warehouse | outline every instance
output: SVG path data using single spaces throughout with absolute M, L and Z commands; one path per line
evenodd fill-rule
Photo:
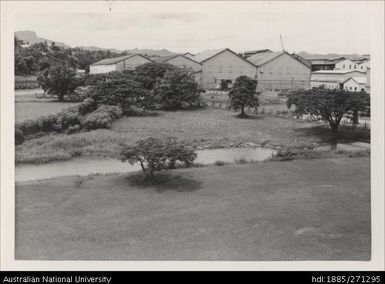
M 232 85 L 237 77 L 244 75 L 255 79 L 256 70 L 256 66 L 252 63 L 242 58 L 237 53 L 227 48 L 223 49 L 209 50 L 199 53 L 192 58 L 194 61 L 199 62 L 202 66 L 202 88 L 209 89 L 215 89 L 220 88 L 222 81 L 228 82 L 228 86 Z
M 90 74 L 98 74 L 111 72 L 116 71 L 132 70 L 141 65 L 146 63 L 153 62 L 152 60 L 142 55 L 138 54 L 133 54 L 117 57 L 104 59 L 90 65 Z
M 254 54 L 246 59 L 257 67 L 256 77 L 258 84 L 257 89 L 262 91 L 269 90 L 298 89 L 304 89 L 309 88 L 310 84 L 311 69 L 310 65 L 303 62 L 295 58 L 285 51 L 278 52 L 267 52 Z

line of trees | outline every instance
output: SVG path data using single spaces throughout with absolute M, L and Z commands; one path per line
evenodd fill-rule
M 66 48 L 58 46 L 54 43 L 50 44 L 46 42 L 38 43 L 28 46 L 23 46 L 24 42 L 16 37 L 14 37 L 15 70 L 15 75 L 39 75 L 39 73 L 57 64 L 64 64 L 73 69 L 83 69 L 88 70 L 89 65 L 95 62 L 103 59 L 127 54 L 126 52 L 118 53 L 107 50 L 87 50 L 79 48 Z

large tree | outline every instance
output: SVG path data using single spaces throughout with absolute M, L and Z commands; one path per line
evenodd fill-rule
M 168 109 L 182 109 L 191 107 L 199 105 L 200 96 L 198 91 L 198 87 L 192 74 L 189 70 L 185 69 L 181 69 L 180 68 L 167 71 L 162 79 L 157 82 L 154 88 L 154 93 L 161 107 Z
M 305 114 L 314 116 L 328 122 L 331 128 L 335 132 L 337 132 L 341 121 L 344 116 L 350 113 L 354 113 L 356 116 L 360 112 L 368 112 L 370 105 L 370 96 L 365 92 L 349 92 L 344 90 L 320 88 L 313 88 L 315 89 L 303 90 L 298 90 L 294 91 L 288 95 L 287 105 L 289 109 L 293 104 L 295 107 L 295 113 L 298 115 L 303 115 Z
M 158 81 L 163 78 L 167 71 L 178 69 L 180 69 L 170 64 L 165 63 L 161 63 L 151 62 L 136 67 L 134 74 L 135 74 L 135 80 L 142 83 L 145 88 L 149 90 L 152 90 L 157 82 Z
M 76 73 L 74 69 L 70 68 L 65 65 L 58 65 L 52 66 L 43 72 L 38 78 L 39 83 L 42 87 L 44 91 L 50 94 L 54 94 L 58 96 L 59 101 L 63 101 L 65 95 L 74 91 L 79 85 L 79 81 L 76 77 Z
M 130 111 L 132 106 L 134 106 L 148 110 L 153 109 L 155 102 L 151 93 L 151 92 L 144 88 L 142 84 L 133 80 L 124 77 L 117 74 L 114 76 L 108 77 L 104 80 L 96 81 L 92 87 L 89 92 L 91 97 L 96 103 L 98 105 L 104 104 L 109 105 L 116 105 L 120 106 L 125 114 L 126 114 Z
M 241 113 L 238 117 L 247 117 L 244 111 L 245 107 L 253 107 L 255 108 L 259 106 L 258 94 L 256 91 L 257 81 L 249 77 L 245 76 L 240 76 L 236 78 L 236 79 L 234 84 L 229 92 L 230 107 L 236 110 L 241 109 Z
M 177 162 L 181 163 L 188 167 L 192 165 L 197 156 L 192 149 L 185 146 L 173 138 L 169 138 L 161 139 L 151 137 L 143 140 L 139 140 L 134 146 L 124 146 L 121 151 L 121 156 L 120 158 L 122 162 L 128 162 L 131 164 L 139 163 L 145 175 L 146 179 L 151 180 L 153 179 L 155 171 L 166 170 L 174 168 Z

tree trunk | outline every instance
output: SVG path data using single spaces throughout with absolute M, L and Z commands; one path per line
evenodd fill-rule
M 58 95 L 58 99 L 59 101 L 63 101 L 64 99 L 64 94 L 63 93 L 59 93 Z
M 338 132 L 339 123 L 338 122 L 330 121 L 329 120 L 329 124 L 333 132 Z
M 241 108 L 241 116 L 245 116 L 244 107 L 243 105 Z

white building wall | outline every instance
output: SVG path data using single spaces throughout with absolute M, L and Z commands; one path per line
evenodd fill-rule
M 348 91 L 357 92 L 361 92 L 359 91 L 365 90 L 365 86 L 364 84 L 360 84 L 353 80 L 354 79 L 349 79 L 344 83 L 343 88 Z
M 322 86 L 328 89 L 336 89 L 340 88 L 340 83 L 336 82 L 324 81 L 311 81 L 310 84 L 310 88 L 317 88 Z
M 358 64 L 358 70 L 361 71 L 366 72 L 368 68 L 369 66 L 370 68 L 370 61 L 365 61 L 360 64 Z
M 221 53 L 213 57 L 202 63 L 202 87 L 206 89 L 218 88 L 220 86 L 221 80 L 230 80 L 234 82 L 237 77 L 244 75 L 255 79 L 256 71 L 256 67 L 238 56 L 227 50 L 226 50 Z
M 358 70 L 358 64 L 348 59 L 347 59 L 340 61 L 335 64 L 335 69 L 338 70 Z
M 309 88 L 310 84 L 311 68 L 307 66 L 285 53 L 273 59 L 262 66 L 258 67 L 256 76 L 258 81 L 258 85 L 257 88 L 262 90 L 269 89 L 274 89 Z
M 357 71 L 355 71 L 347 73 L 336 73 L 324 71 L 320 73 L 316 72 L 311 73 L 311 81 L 315 80 L 332 81 L 340 81 L 342 84 L 342 82 L 350 77 L 365 77 L 366 75 L 365 73 Z
M 114 71 L 118 71 L 116 69 L 116 64 L 111 64 L 109 65 L 90 65 L 90 74 L 99 74 L 106 73 Z

